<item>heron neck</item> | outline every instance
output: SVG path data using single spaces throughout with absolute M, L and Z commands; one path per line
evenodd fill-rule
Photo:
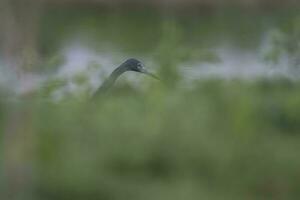
M 120 66 L 113 71 L 109 77 L 107 81 L 111 81 L 110 82 L 114 83 L 120 75 L 127 71 L 127 68 L 124 66 L 122 65 Z
M 120 75 L 127 71 L 127 70 L 126 66 L 122 65 L 121 65 L 112 72 L 108 79 L 107 78 L 104 82 L 97 91 L 96 91 L 94 96 L 98 96 L 99 94 L 104 93 L 110 88 L 111 88 L 117 79 Z

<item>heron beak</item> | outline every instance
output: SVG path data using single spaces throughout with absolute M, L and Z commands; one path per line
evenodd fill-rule
M 160 80 L 156 75 L 150 72 L 145 69 L 143 69 L 142 68 L 141 73 L 147 74 L 145 75 L 151 76 L 151 77 L 156 79 L 159 80 Z

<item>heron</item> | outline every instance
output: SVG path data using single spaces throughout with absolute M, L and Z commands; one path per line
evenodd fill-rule
M 154 74 L 148 71 L 140 61 L 134 58 L 129 58 L 131 59 L 128 59 L 124 62 L 111 73 L 110 75 L 96 91 L 93 95 L 93 97 L 96 97 L 100 95 L 101 94 L 105 93 L 108 89 L 112 87 L 118 78 L 119 76 L 128 71 L 131 71 L 144 74 L 156 79 L 159 80 L 159 78 Z

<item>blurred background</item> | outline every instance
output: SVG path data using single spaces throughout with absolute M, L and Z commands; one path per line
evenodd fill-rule
M 300 199 L 300 81 L 300 2 L 296 0 L 85 0 L 0 0 L 0 199 L 9 200 L 122 199 L 206 199 L 210 200 L 257 199 Z M 129 72 L 121 76 L 109 93 L 95 102 L 90 99 L 91 95 L 120 63 L 131 57 L 141 60 L 149 71 L 156 73 L 162 81 L 157 81 L 137 73 Z

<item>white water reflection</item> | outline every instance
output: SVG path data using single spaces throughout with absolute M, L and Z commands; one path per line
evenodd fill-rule
M 11 68 L 5 65 L 1 61 L 1 57 L 0 59 L 0 90 L 8 92 L 11 94 L 22 94 L 29 93 L 37 89 L 41 84 L 43 82 L 47 79 L 47 76 L 35 73 L 26 72 L 21 75 L 17 75 L 17 73 Z
M 201 78 L 214 77 L 229 79 L 233 78 L 244 79 L 252 79 L 266 77 L 264 78 L 283 77 L 293 79 L 297 78 L 296 74 L 291 73 L 291 71 L 287 64 L 287 62 L 283 59 L 280 64 L 276 65 L 267 62 L 260 56 L 262 55 L 259 51 L 255 52 L 228 47 L 223 47 L 215 50 L 215 51 L 221 61 L 217 63 L 194 63 L 191 65 L 187 65 L 182 70 L 185 75 L 185 79 L 193 80 Z
M 185 85 L 190 85 L 195 80 L 203 78 L 215 77 L 229 79 L 236 78 L 241 79 L 252 80 L 256 78 L 263 78 L 284 77 L 293 80 L 299 77 L 290 70 L 284 57 L 279 65 L 268 64 L 262 57 L 263 45 L 256 53 L 255 51 L 239 49 L 235 47 L 224 46 L 215 49 L 215 52 L 220 59 L 220 62 L 216 63 L 206 63 L 200 62 L 184 63 L 178 66 L 183 79 L 182 83 Z M 61 77 L 68 80 L 68 85 L 59 92 L 59 96 L 63 96 L 64 93 L 75 93 L 81 87 L 72 82 L 72 77 L 78 73 L 85 73 L 89 79 L 88 84 L 91 90 L 95 90 L 109 74 L 118 65 L 128 57 L 119 52 L 97 52 L 80 45 L 73 45 L 63 51 L 66 58 L 66 63 L 60 68 L 55 76 Z M 122 82 L 122 79 L 128 81 L 133 87 L 142 88 L 145 81 L 145 77 L 134 73 L 128 73 L 122 76 L 118 82 Z M 154 61 L 149 58 L 143 61 L 153 72 Z M 100 67 L 92 70 L 88 67 L 90 67 L 92 62 Z
M 89 90 L 91 94 L 115 68 L 122 62 L 129 57 L 135 57 L 122 54 L 122 52 L 110 51 L 101 52 L 89 49 L 89 48 L 79 44 L 72 44 L 63 49 L 62 53 L 65 58 L 65 62 L 54 74 L 48 75 L 43 75 L 30 73 L 24 74 L 21 78 L 17 79 L 11 72 L 2 67 L 0 75 L 0 82 L 1 86 L 8 85 L 12 88 L 19 94 L 24 94 L 35 90 L 43 86 L 44 82 L 50 79 L 62 79 L 66 81 L 65 85 L 57 89 L 53 94 L 54 99 L 59 100 L 66 95 L 75 94 L 79 91 Z M 234 47 L 226 46 L 218 47 L 214 51 L 221 61 L 217 63 L 205 63 L 201 62 L 183 63 L 178 66 L 183 79 L 183 84 L 189 84 L 193 81 L 203 78 L 215 77 L 229 79 L 234 78 L 251 80 L 260 77 L 272 78 L 273 77 L 283 77 L 291 79 L 298 79 L 299 76 L 291 71 L 287 64 L 287 60 L 284 58 L 281 59 L 281 63 L 276 66 L 266 63 L 261 56 L 267 45 L 266 42 L 262 42 L 263 46 L 256 51 L 241 49 Z M 136 73 L 128 73 L 122 76 L 118 82 L 127 81 L 134 87 L 138 88 L 142 88 L 146 78 Z M 147 57 L 141 59 L 150 70 L 154 72 L 153 65 L 154 61 Z M 86 81 L 84 85 L 76 83 L 75 78 L 78 74 L 85 77 Z

